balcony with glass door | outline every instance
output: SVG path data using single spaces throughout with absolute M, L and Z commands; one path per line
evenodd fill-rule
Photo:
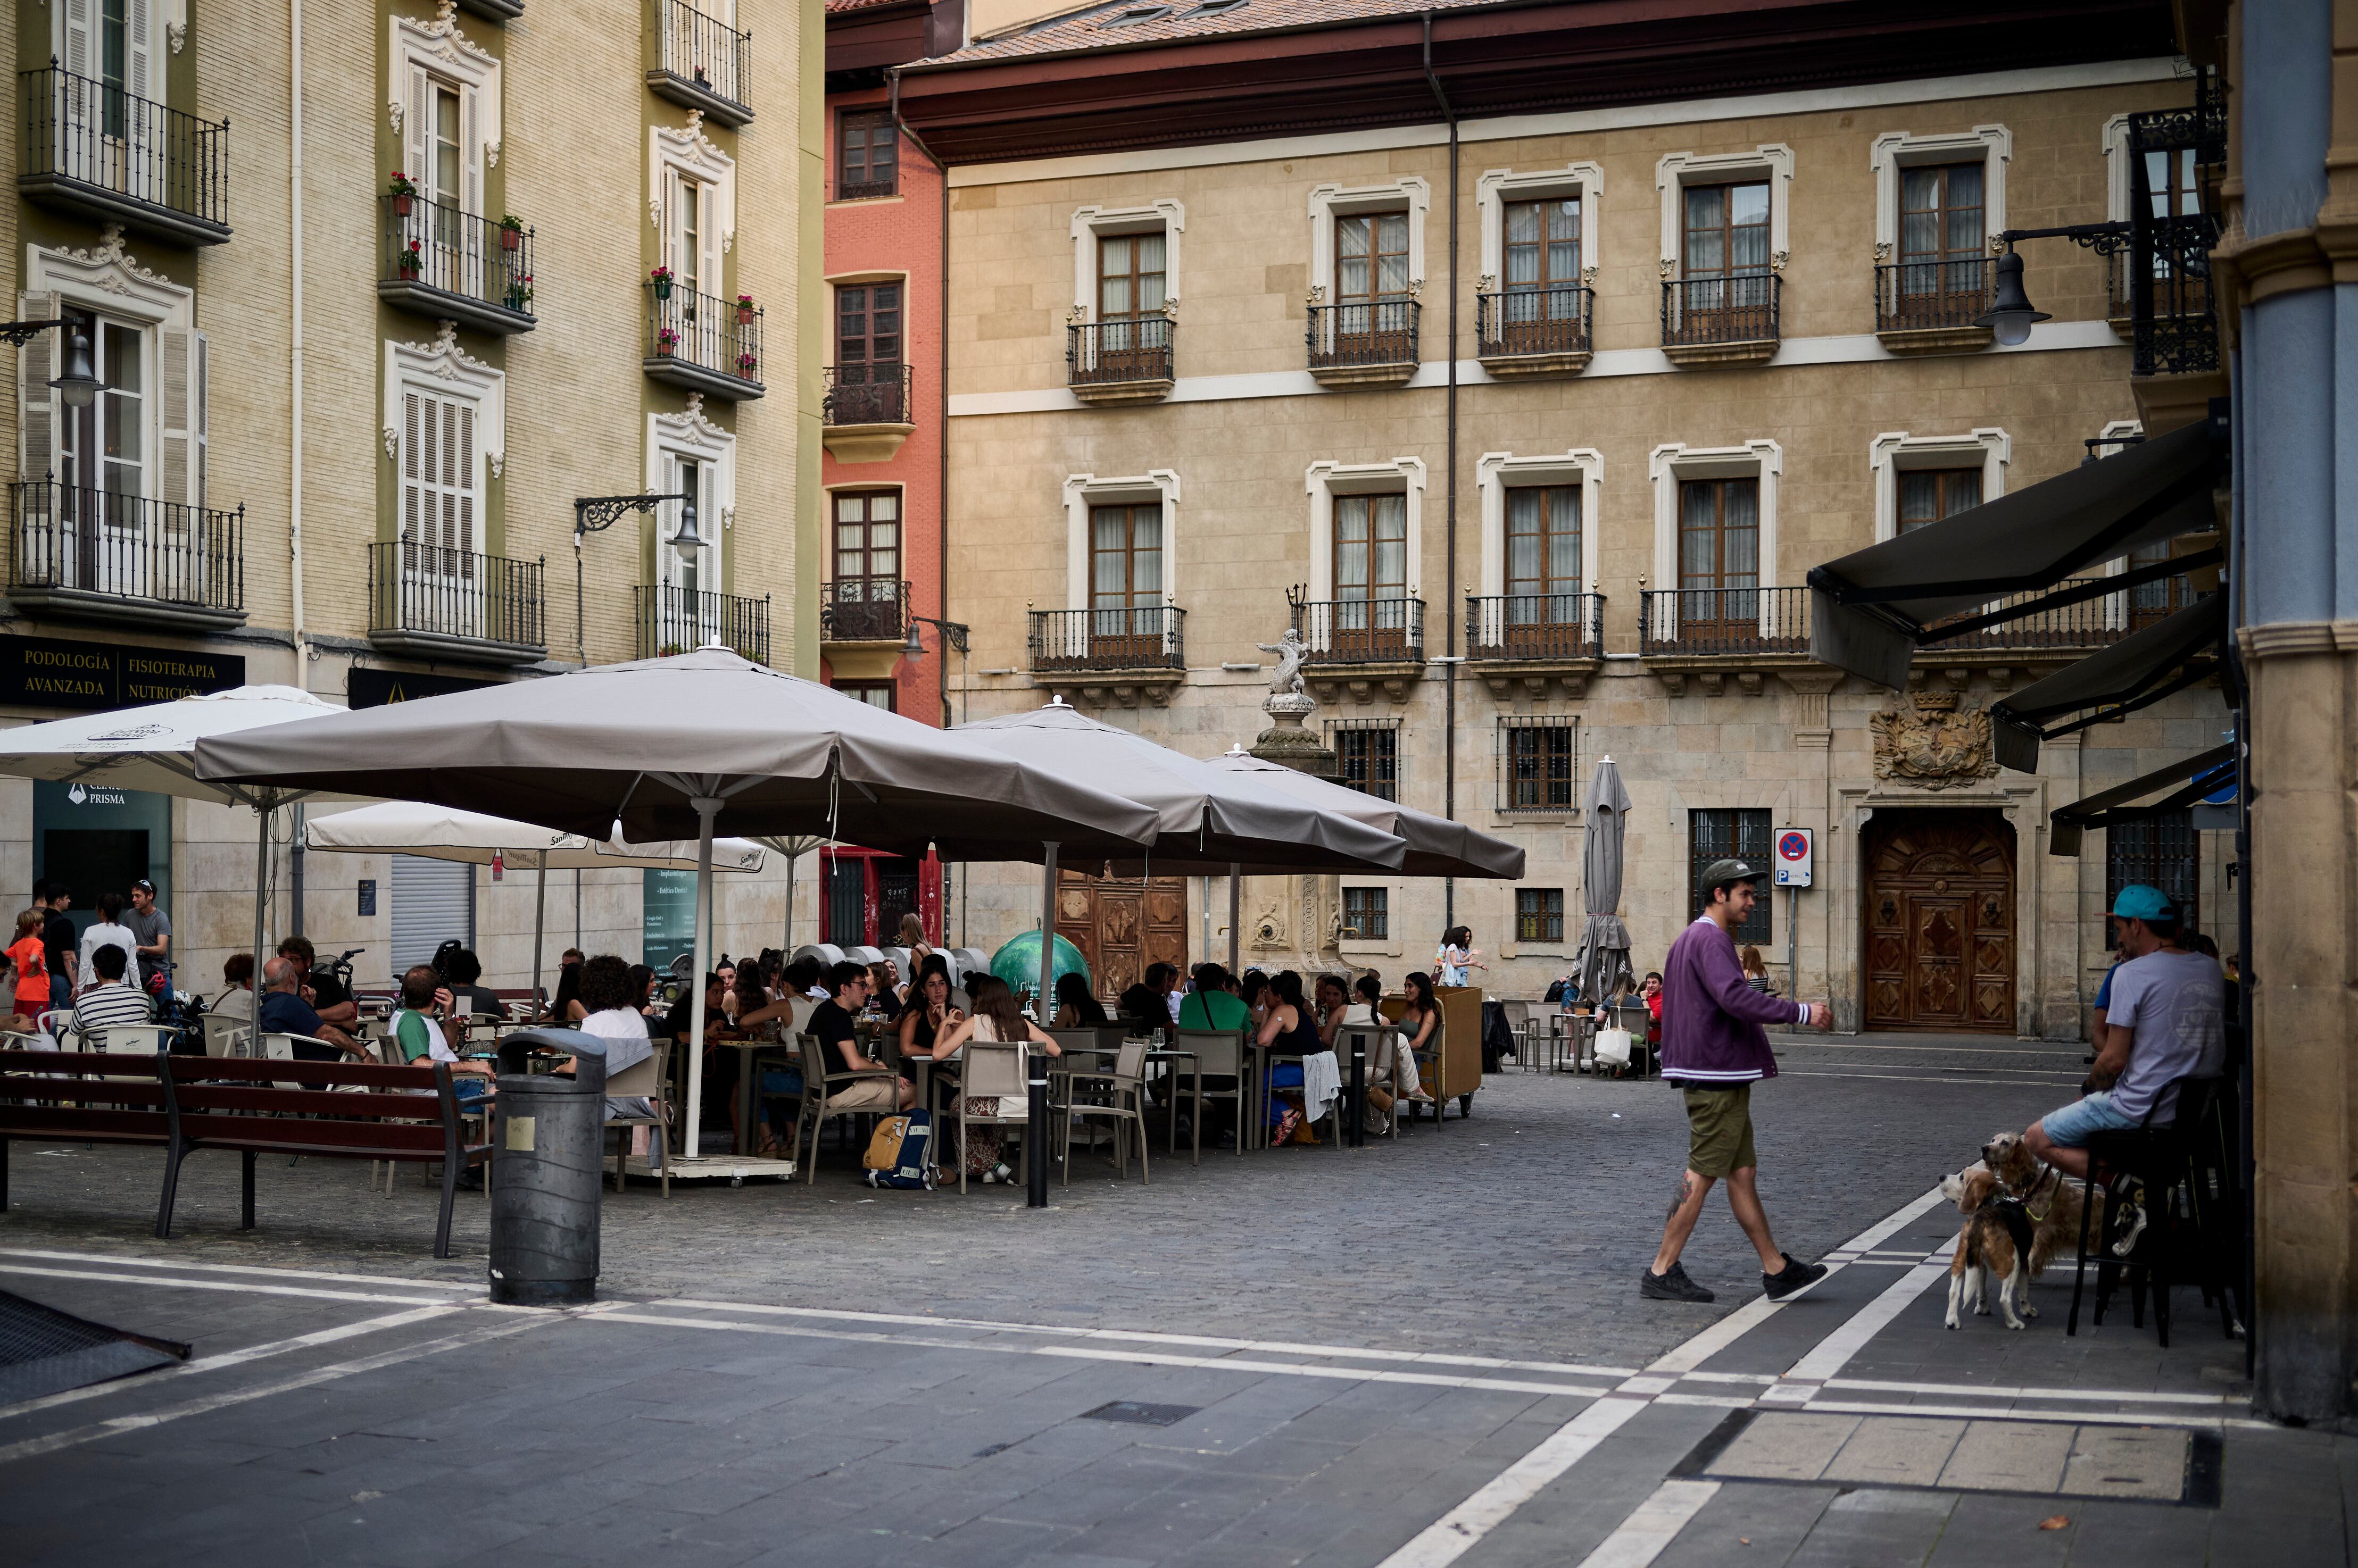
M 381 197 L 382 253 L 377 292 L 393 308 L 427 319 L 449 319 L 486 333 L 507 336 L 535 329 L 534 231 L 514 218 L 491 219 L 427 197 L 422 191 L 395 192 Z
M 149 499 L 127 490 L 45 480 L 11 483 L 8 599 L 17 610 L 46 618 L 112 622 L 124 627 L 194 632 L 228 630 L 245 622 L 243 597 L 243 510 L 224 512 Z
M 1721 185 L 1685 187 L 1679 192 L 1682 220 L 1678 276 L 1662 282 L 1661 329 L 1664 354 L 1678 366 L 1763 363 L 1774 355 L 1780 339 L 1780 283 L 1771 257 L 1770 187 L 1766 179 Z
M 227 211 L 228 123 L 210 123 L 140 95 L 129 77 L 146 68 L 146 54 L 131 55 L 120 44 L 98 49 L 100 78 L 55 65 L 17 74 L 24 139 L 18 184 L 21 194 L 32 201 L 92 222 L 119 223 L 148 238 L 181 246 L 215 246 L 232 238 Z M 120 28 L 118 20 L 101 31 Z
M 368 546 L 368 642 L 380 651 L 414 658 L 504 665 L 534 664 L 547 656 L 543 563 L 401 539 Z
M 765 596 L 760 599 L 699 589 L 692 585 L 660 583 L 634 587 L 635 656 L 642 659 L 671 655 L 715 643 L 730 649 L 750 662 L 767 665 L 770 657 L 770 600 Z
M 652 379 L 725 401 L 750 401 L 765 395 L 762 377 L 762 309 L 746 300 L 732 303 L 672 278 L 658 276 L 643 285 L 647 316 L 642 369 Z
M 750 32 L 739 32 L 728 21 L 733 8 L 727 0 L 644 0 L 650 6 L 646 84 L 657 96 L 687 108 L 701 110 L 708 120 L 731 127 L 742 127 L 755 118 L 750 103 Z
M 1096 235 L 1097 283 L 1092 318 L 1067 324 L 1068 386 L 1077 400 L 1096 406 L 1156 402 L 1167 396 L 1174 385 L 1174 350 L 1175 325 L 1167 289 L 1168 234 L 1158 229 L 1147 232 Z
M 1504 201 L 1500 209 L 1502 278 L 1484 280 L 1484 291 L 1476 294 L 1476 356 L 1494 377 L 1577 373 L 1590 361 L 1593 297 L 1582 267 L 1582 230 L 1587 202 L 1585 194 Z
M 1975 161 L 1903 168 L 1898 172 L 1898 246 L 1891 264 L 1876 268 L 1877 334 L 1882 344 L 1896 354 L 1920 354 L 1980 349 L 1992 342 L 1991 330 L 1974 320 L 1989 308 L 1995 283 L 1995 264 L 1986 241 L 1985 165 Z
M 1307 310 L 1306 339 L 1307 369 L 1323 386 L 1400 386 L 1413 377 L 1418 364 L 1420 306 L 1410 274 L 1410 214 L 1399 211 L 1334 217 L 1333 302 L 1314 303 Z

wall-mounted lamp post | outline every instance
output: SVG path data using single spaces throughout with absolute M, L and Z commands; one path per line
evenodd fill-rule
M 680 527 L 668 543 L 684 561 L 693 562 L 706 543 L 698 533 L 694 496 L 685 493 L 585 497 L 575 498 L 576 525 L 573 535 L 577 582 L 577 661 L 586 667 L 586 644 L 582 557 L 583 542 L 588 534 L 604 531 L 625 515 L 634 513 L 650 514 L 658 504 L 671 501 L 684 502 Z

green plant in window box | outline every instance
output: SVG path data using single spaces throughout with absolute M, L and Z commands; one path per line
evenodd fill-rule
M 510 214 L 503 216 L 499 222 L 500 241 L 503 251 L 514 252 L 520 249 L 525 231 L 525 227 L 521 220 Z
M 660 265 L 652 270 L 651 276 L 655 297 L 658 300 L 668 300 L 671 297 L 675 276 L 670 268 Z
M 410 240 L 406 248 L 396 254 L 397 269 L 403 278 L 416 280 L 422 271 L 422 259 L 419 240 Z

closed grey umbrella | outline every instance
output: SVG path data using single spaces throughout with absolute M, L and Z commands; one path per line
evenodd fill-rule
M 1624 873 L 1626 820 L 1631 804 L 1610 756 L 1599 762 L 1585 800 L 1584 898 L 1585 915 L 1574 966 L 1581 996 L 1598 1002 L 1635 987 L 1628 933 L 1617 912 Z

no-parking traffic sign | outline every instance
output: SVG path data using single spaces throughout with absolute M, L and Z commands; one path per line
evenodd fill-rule
M 1796 888 L 1812 886 L 1813 846 L 1811 830 L 1799 828 L 1785 828 L 1778 831 L 1775 837 L 1775 885 Z

